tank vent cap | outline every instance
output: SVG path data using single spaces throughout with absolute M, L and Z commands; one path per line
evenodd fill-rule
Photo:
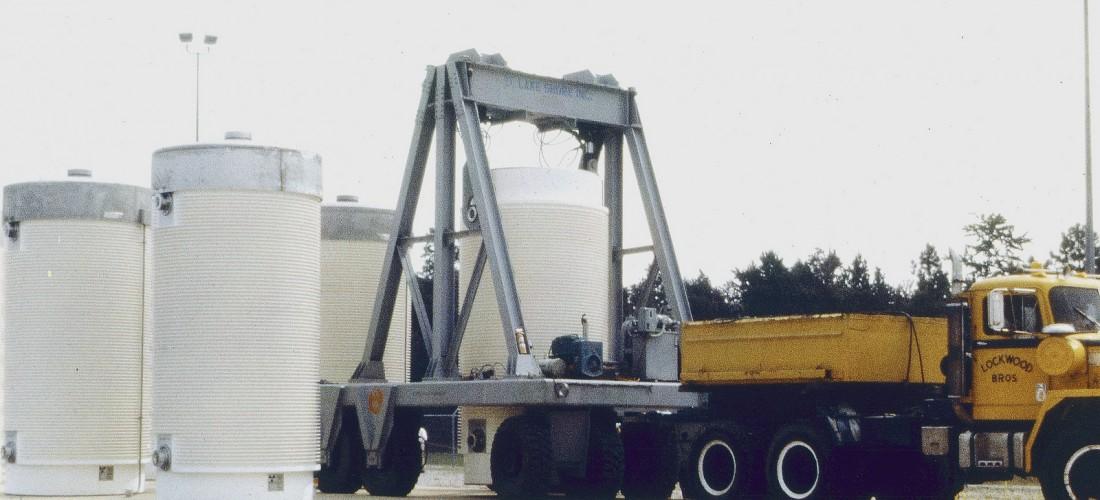
M 245 131 L 227 131 L 224 136 L 225 140 L 231 140 L 252 141 L 252 133 Z
M 68 177 L 79 177 L 88 178 L 92 176 L 92 171 L 89 169 L 70 169 L 66 172 Z
M 336 199 L 338 203 L 339 202 L 354 203 L 359 203 L 359 197 L 355 195 L 338 195 Z

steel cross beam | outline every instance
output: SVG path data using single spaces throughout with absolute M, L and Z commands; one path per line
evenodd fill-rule
M 428 377 L 455 378 L 458 353 L 483 269 L 488 265 L 492 273 L 504 339 L 508 349 L 507 373 L 512 376 L 537 377 L 543 376 L 530 350 L 482 136 L 481 123 L 523 120 L 544 127 L 583 127 L 606 146 L 604 203 L 609 211 L 610 268 L 609 295 L 614 325 L 621 323 L 622 255 L 622 181 L 624 136 L 628 144 L 653 243 L 652 247 L 674 315 L 679 321 L 691 321 L 691 315 L 632 91 L 594 83 L 595 76 L 585 72 L 558 79 L 517 72 L 471 51 L 454 54 L 446 65 L 427 69 L 399 199 L 361 363 L 352 379 L 359 380 L 383 380 L 382 361 L 398 285 L 409 265 L 404 246 L 412 242 L 411 229 L 434 132 L 436 152 L 435 268 L 433 288 L 434 311 L 428 320 L 418 286 L 411 290 L 420 322 L 430 329 L 424 341 L 430 357 Z M 461 310 L 456 310 L 454 258 L 455 142 L 456 125 L 466 155 L 468 179 L 482 241 Z M 613 359 L 621 358 L 621 341 L 614 327 L 608 349 Z

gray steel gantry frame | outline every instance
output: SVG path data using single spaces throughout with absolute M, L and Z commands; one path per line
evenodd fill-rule
M 409 281 L 413 305 L 421 324 L 429 360 L 427 378 L 456 378 L 458 352 L 484 266 L 489 264 L 509 355 L 506 367 L 508 376 L 543 377 L 530 350 L 481 131 L 481 122 L 497 123 L 516 120 L 531 122 L 543 129 L 564 128 L 589 142 L 583 165 L 596 166 L 601 147 L 605 152 L 605 204 L 609 210 L 610 261 L 609 286 L 613 326 L 622 323 L 622 177 L 624 136 L 629 148 L 653 243 L 652 248 L 675 319 L 690 322 L 691 314 L 632 90 L 622 90 L 610 75 L 597 78 L 586 70 L 559 79 L 523 73 L 508 68 L 502 57 L 469 50 L 452 55 L 444 66 L 429 67 L 425 78 L 394 221 L 386 251 L 362 361 L 351 380 L 384 380 L 382 359 L 401 277 Z M 482 241 L 460 311 L 453 291 L 457 279 L 453 264 L 456 235 L 454 230 L 456 122 L 464 149 L 473 204 Z M 433 315 L 429 319 L 407 255 L 408 244 L 429 239 L 410 234 L 434 132 L 436 165 L 434 254 Z M 618 330 L 608 336 L 621 344 Z M 614 360 L 617 346 L 607 348 Z

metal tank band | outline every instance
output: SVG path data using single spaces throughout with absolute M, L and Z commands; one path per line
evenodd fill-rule
M 394 214 L 393 210 L 368 207 L 351 204 L 344 204 L 354 202 L 344 202 L 339 204 L 322 206 L 322 239 L 329 240 L 352 240 L 387 241 L 388 235 L 392 228 Z
M 149 225 L 149 214 L 152 192 L 147 188 L 122 184 L 81 181 L 48 181 L 12 184 L 4 187 L 3 219 L 5 223 L 19 222 L 31 220 L 60 219 L 108 220 Z
M 319 155 L 304 151 L 243 143 L 218 143 L 175 146 L 159 149 L 153 154 L 152 188 L 157 193 L 167 193 L 189 190 L 226 190 L 271 191 L 304 194 L 319 198 L 322 194 L 321 159 Z

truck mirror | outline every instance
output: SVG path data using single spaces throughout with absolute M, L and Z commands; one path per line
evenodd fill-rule
M 986 302 L 986 315 L 988 328 L 996 332 L 1004 331 L 1006 327 L 1004 306 L 1005 307 L 1005 290 L 992 290 L 987 297 Z

